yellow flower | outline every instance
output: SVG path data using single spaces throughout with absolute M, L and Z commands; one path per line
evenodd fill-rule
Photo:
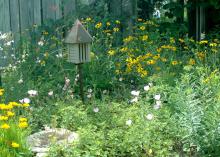
M 151 60 L 147 61 L 148 66 L 149 65 L 152 65 L 156 63 L 156 61 L 154 60 Z
M 16 102 L 9 102 L 8 106 L 9 105 L 10 106 L 14 106 L 18 107 L 22 105 Z
M 8 120 L 8 117 L 6 116 L 0 116 L 0 120 Z
M 120 70 L 116 70 L 115 72 L 116 74 L 120 74 Z
M 112 56 L 116 53 L 115 50 L 109 50 L 108 52 L 109 56 Z
M 140 22 L 144 20 L 140 18 L 136 19 Z
M 12 117 L 16 114 L 14 112 L 8 111 L 7 110 L 7 115 L 8 117 Z
M 170 43 L 175 43 L 175 40 L 172 36 L 170 39 Z
M 114 32 L 118 32 L 119 30 L 120 29 L 116 27 L 114 28 L 113 29 Z
M 115 21 L 116 24 L 120 24 L 121 22 L 118 20 Z
M 27 118 L 19 118 L 19 122 L 27 122 Z
M 209 46 L 212 47 L 216 47 L 217 45 L 217 43 L 210 43 Z
M 188 63 L 190 65 L 194 65 L 195 64 L 195 60 L 191 58 L 190 59 Z
M 153 152 L 152 149 L 149 149 L 148 153 L 150 156 Z
M 20 145 L 18 143 L 14 142 L 12 142 L 11 146 L 14 148 L 18 148 Z
M 146 29 L 146 27 L 145 26 L 141 26 L 140 29 L 141 31 L 142 29 L 142 31 Z
M 148 35 L 144 35 L 142 38 L 142 41 L 144 41 L 148 40 Z
M 205 44 L 209 43 L 208 42 L 207 40 L 203 40 L 199 42 L 200 45 Z
M 100 22 L 96 24 L 95 27 L 96 28 L 98 29 L 101 28 L 102 24 L 101 22 Z
M 19 122 L 19 126 L 18 124 L 19 128 L 27 128 L 28 127 L 28 123 L 25 121 L 23 122 Z
M 173 65 L 177 65 L 178 63 L 178 61 L 172 61 L 171 64 Z
M 48 35 L 49 33 L 46 31 L 43 32 L 44 35 Z
M 9 129 L 11 127 L 7 124 L 5 123 L 1 125 L 0 128 L 5 129 Z
M 4 93 L 4 89 L 1 89 L 0 87 L 0 95 L 1 97 Z
M 163 62 L 167 62 L 167 59 L 165 58 L 161 58 L 162 63 Z
M 127 42 L 129 42 L 133 40 L 133 37 L 131 36 L 129 36 L 122 41 Z
M 182 43 L 184 43 L 184 39 L 179 38 L 179 42 Z
M 31 106 L 29 104 L 25 103 L 21 106 L 28 108 L 27 107 Z
M 160 58 L 160 54 L 158 54 L 154 56 L 153 59 L 158 60 Z
M 88 22 L 92 20 L 90 17 L 87 17 L 86 20 Z
M 129 49 L 127 47 L 123 47 L 120 49 L 121 52 L 125 52 Z
M 109 22 L 107 22 L 106 25 L 109 26 L 112 24 Z
M 156 52 L 157 51 L 159 53 L 163 50 L 161 48 L 157 48 Z

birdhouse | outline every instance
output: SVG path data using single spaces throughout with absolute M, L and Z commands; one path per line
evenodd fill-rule
M 90 62 L 90 49 L 92 41 L 92 37 L 80 22 L 79 20 L 76 20 L 76 22 L 68 33 L 66 37 L 64 42 L 67 44 L 68 57 L 68 61 L 72 63 L 78 64 L 81 63 Z

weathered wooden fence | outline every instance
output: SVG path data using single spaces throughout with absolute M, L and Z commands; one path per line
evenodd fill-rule
M 14 33 L 20 33 L 24 30 L 35 24 L 37 25 L 41 25 L 45 20 L 49 19 L 56 20 L 61 18 L 67 15 L 72 12 L 76 11 L 76 0 L 0 0 L 0 31 L 3 32 L 8 32 L 10 31 Z

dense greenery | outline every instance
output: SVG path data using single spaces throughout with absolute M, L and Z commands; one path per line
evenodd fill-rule
M 196 41 L 188 36 L 186 23 L 175 23 L 176 19 L 170 19 L 164 16 L 172 13 L 178 17 L 173 8 L 178 2 L 163 4 L 161 0 L 151 4 L 165 7 L 160 18 L 145 19 L 133 17 L 128 23 L 128 17 L 118 17 L 109 10 L 109 1 L 103 0 L 92 4 L 91 8 L 85 5 L 77 6 L 83 11 L 78 13 L 81 21 L 91 34 L 93 38 L 91 57 L 91 62 L 83 64 L 85 103 L 81 102 L 79 95 L 79 80 L 77 66 L 67 61 L 67 52 L 63 39 L 77 17 L 72 15 L 56 21 L 49 21 L 41 26 L 34 25 L 23 33 L 19 42 L 13 44 L 13 35 L 0 33 L 1 45 L 0 49 L 7 57 L 10 64 L 1 70 L 3 86 L 0 90 L 0 141 L 1 149 L 0 156 L 5 157 L 33 156 L 25 141 L 28 135 L 48 128 L 65 128 L 79 134 L 79 139 L 68 145 L 52 145 L 48 157 L 133 157 L 202 156 L 218 157 L 220 153 L 220 80 L 219 61 L 220 45 L 219 34 L 214 32 L 207 35 L 207 39 Z M 213 5 L 216 1 L 210 1 L 209 6 Z M 91 16 L 86 16 L 91 9 Z

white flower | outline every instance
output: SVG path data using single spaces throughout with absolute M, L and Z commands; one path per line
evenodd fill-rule
M 144 90 L 147 91 L 149 91 L 150 87 L 151 86 L 147 85 L 145 87 L 144 85 Z
M 89 94 L 88 93 L 87 98 L 91 98 L 92 96 L 93 95 Z
M 28 103 L 28 104 L 32 101 L 28 98 L 25 98 L 18 101 L 21 103 Z
M 140 92 L 141 91 L 134 91 L 136 90 L 132 91 L 131 90 L 131 94 L 134 96 L 139 96 Z
M 17 81 L 19 82 L 17 83 L 22 84 L 23 83 L 23 79 L 21 79 Z
M 161 106 L 156 104 L 155 106 L 154 104 L 154 109 L 156 110 L 160 109 Z
M 88 92 L 91 93 L 94 91 L 90 88 L 89 90 L 88 88 Z
M 51 91 L 47 93 L 49 94 L 47 95 L 52 96 L 53 95 L 53 91 Z
M 103 94 L 106 94 L 107 92 L 107 90 L 103 90 Z
M 96 113 L 99 112 L 99 108 L 97 107 L 96 107 L 92 110 Z
M 158 94 L 154 96 L 155 101 L 156 100 L 160 100 L 161 97 L 160 94 Z
M 123 82 L 123 78 L 119 78 L 120 83 L 122 80 Z
M 138 102 L 138 97 L 133 98 L 130 102 L 132 103 L 134 103 Z
M 149 120 L 152 120 L 154 118 L 153 114 L 149 114 L 145 117 Z
M 162 104 L 162 102 L 160 101 L 156 101 L 156 105 L 157 105 L 161 106 Z
M 39 47 L 40 46 L 43 46 L 44 44 L 44 42 L 42 40 L 38 42 Z
M 133 121 L 129 119 L 129 120 L 126 121 L 126 125 L 131 126 L 132 122 Z
M 37 95 L 39 93 L 35 90 L 29 90 L 28 93 L 31 97 L 33 97 Z
M 60 54 L 56 54 L 57 59 L 58 58 L 62 58 L 63 57 L 62 53 L 58 53 Z
M 129 81 L 132 83 L 134 83 L 134 80 Z
M 65 84 L 69 84 L 70 83 L 70 79 L 66 78 L 65 79 Z
M 151 87 L 153 86 L 153 83 L 151 83 L 147 84 Z
M 3 51 L 3 49 L 4 48 L 0 47 L 0 51 Z

